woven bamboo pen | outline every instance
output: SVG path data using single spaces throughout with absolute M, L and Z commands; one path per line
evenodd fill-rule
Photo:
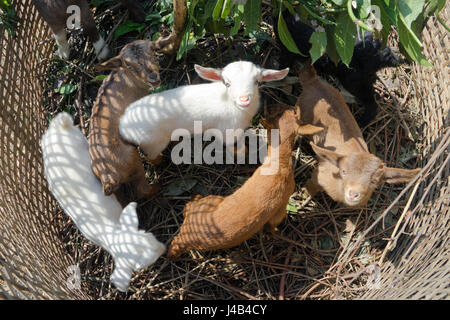
M 56 202 L 49 193 L 43 172 L 39 142 L 48 122 L 47 115 L 43 107 L 43 90 L 48 62 L 53 53 L 54 43 L 49 30 L 38 15 L 30 0 L 13 1 L 22 23 L 15 38 L 5 33 L 0 36 L 0 298 L 39 299 L 92 299 L 84 290 L 71 289 L 67 284 L 68 270 L 74 259 L 66 250 L 55 225 Z M 449 154 L 450 132 L 448 128 L 449 94 L 449 50 L 450 46 L 448 32 L 432 17 L 423 33 L 424 53 L 434 66 L 427 68 L 415 64 L 410 75 L 415 89 L 415 103 L 425 121 L 420 133 L 423 138 L 422 171 L 418 178 L 407 185 L 400 196 L 405 195 L 407 200 L 400 219 L 383 253 L 373 286 L 369 286 L 358 294 L 360 298 L 368 299 L 393 298 L 448 299 L 450 295 L 450 265 Z M 363 240 L 362 235 L 359 241 L 353 242 L 340 252 L 335 268 L 335 290 L 339 291 L 341 271 L 352 259 Z M 440 15 L 447 18 L 450 14 L 448 6 Z

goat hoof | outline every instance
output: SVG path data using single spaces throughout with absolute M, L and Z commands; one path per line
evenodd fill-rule
M 264 228 L 265 233 L 268 238 L 272 238 L 273 237 L 278 233 L 279 229 L 275 226 L 269 225 L 271 224 L 266 224 Z
M 57 51 L 57 55 L 62 59 L 67 61 L 68 60 L 69 60 L 70 55 L 70 51 L 69 49 L 65 49 L 59 48 Z

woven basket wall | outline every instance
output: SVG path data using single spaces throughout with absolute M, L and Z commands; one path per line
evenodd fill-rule
M 48 59 L 53 55 L 54 44 L 48 28 L 39 17 L 30 0 L 24 0 L 13 3 L 22 22 L 15 38 L 5 33 L 0 35 L 0 298 L 41 299 L 90 299 L 81 290 L 69 290 L 66 281 L 68 277 L 67 268 L 73 264 L 72 257 L 65 252 L 53 221 L 56 203 L 48 191 L 43 171 L 39 141 L 47 125 L 46 114 L 42 108 L 44 78 Z M 427 123 L 423 126 L 424 148 L 421 177 L 410 183 L 405 191 L 410 195 L 402 224 L 396 232 L 380 270 L 380 286 L 362 293 L 361 298 L 412 298 L 441 299 L 450 297 L 450 262 L 449 157 L 448 151 L 450 142 L 448 126 L 449 94 L 449 34 L 435 19 L 431 19 L 423 35 L 426 57 L 434 64 L 430 69 L 415 65 L 411 75 L 416 91 L 416 104 Z M 341 253 L 341 259 L 351 259 L 352 247 Z M 447 10 L 441 13 L 441 17 L 448 17 L 450 13 L 447 5 Z

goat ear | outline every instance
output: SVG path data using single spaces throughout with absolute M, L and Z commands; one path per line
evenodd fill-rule
M 121 67 L 122 65 L 122 59 L 118 56 L 116 56 L 102 63 L 95 66 L 94 69 L 98 71 L 109 70 L 115 70 Z
M 199 65 L 195 64 L 194 66 L 195 70 L 200 77 L 206 80 L 213 81 L 222 81 L 222 77 L 221 73 L 222 73 L 220 69 L 211 68 L 203 67 Z
M 386 182 L 391 184 L 396 183 L 408 182 L 414 178 L 421 170 L 420 168 L 414 169 L 404 169 L 385 167 L 384 170 L 383 178 Z
M 262 76 L 261 81 L 267 81 L 265 82 L 272 81 L 276 81 L 281 80 L 286 77 L 289 71 L 289 68 L 285 68 L 287 69 L 279 70 L 267 69 L 263 69 L 261 73 Z
M 326 160 L 332 164 L 337 167 L 339 167 L 339 159 L 343 157 L 339 154 L 335 152 L 319 147 L 313 143 L 311 141 L 310 144 L 316 154 L 323 159 Z
M 312 125 L 306 124 L 308 125 L 300 125 L 298 129 L 298 133 L 301 135 L 312 135 L 322 131 L 324 129 L 323 127 L 319 127 Z
M 276 128 L 267 120 L 262 118 L 260 118 L 260 122 L 263 126 L 264 128 L 268 130 Z

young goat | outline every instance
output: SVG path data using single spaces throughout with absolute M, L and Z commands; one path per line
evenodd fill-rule
M 214 81 L 214 83 L 184 86 L 158 93 L 149 95 L 131 104 L 121 118 L 119 128 L 121 137 L 127 141 L 140 146 L 151 160 L 156 159 L 170 142 L 172 133 L 176 129 L 182 129 L 192 134 L 194 130 L 194 121 L 202 121 L 202 130 L 215 128 L 222 132 L 224 138 L 227 129 L 246 129 L 250 124 L 252 119 L 260 107 L 260 100 L 258 86 L 260 82 L 280 80 L 286 76 L 289 69 L 280 71 L 260 68 L 250 62 L 240 61 L 228 64 L 223 70 L 203 67 L 195 65 L 196 72 L 204 79 Z M 234 145 L 235 139 L 228 139 L 225 144 L 229 147 Z M 239 138 L 239 132 L 235 137 Z
M 373 33 L 366 33 L 363 41 L 359 40 L 355 43 L 352 59 L 348 67 L 341 62 L 336 66 L 326 54 L 313 63 L 319 74 L 328 74 L 338 79 L 343 88 L 342 94 L 347 94 L 351 102 L 355 100 L 363 106 L 364 112 L 359 119 L 359 125 L 365 126 L 374 119 L 378 111 L 378 105 L 374 98 L 375 93 L 374 86 L 378 71 L 384 68 L 397 66 L 399 62 L 399 58 L 393 53 L 389 47 L 382 49 L 382 41 L 373 39 Z M 283 14 L 287 26 L 298 48 L 303 55 L 308 57 L 312 44 L 309 42 L 314 29 L 300 20 L 298 16 L 291 15 L 287 9 Z M 289 52 L 284 46 L 280 46 L 284 49 L 284 65 L 288 66 L 292 64 L 294 60 L 305 60 L 300 55 Z
M 286 217 L 286 206 L 295 186 L 292 164 L 292 152 L 296 136 L 300 134 L 314 134 L 324 129 L 308 125 L 299 125 L 299 115 L 292 110 L 283 110 L 282 114 L 278 113 L 274 120 L 270 120 L 264 125 L 268 128 L 269 150 L 264 162 L 244 184 L 243 186 L 227 197 L 210 195 L 204 198 L 197 196 L 185 206 L 183 213 L 184 220 L 179 233 L 172 241 L 168 250 L 168 258 L 174 258 L 183 253 L 193 249 L 202 250 L 214 250 L 233 247 L 248 239 L 266 224 L 270 232 L 275 232 L 277 225 Z M 279 129 L 279 135 L 274 135 L 278 140 L 272 142 L 274 129 Z
M 131 203 L 123 209 L 114 196 L 104 196 L 99 182 L 92 172 L 89 156 L 88 143 L 81 131 L 73 125 L 72 118 L 66 113 L 60 113 L 52 120 L 48 129 L 42 138 L 41 142 L 44 164 L 44 171 L 50 190 L 64 211 L 73 221 L 84 236 L 89 240 L 107 250 L 114 259 L 115 266 L 111 279 L 115 286 L 121 291 L 126 291 L 133 271 L 137 271 L 155 262 L 165 250 L 165 245 L 161 243 L 150 233 L 138 230 L 138 220 L 136 212 L 136 203 Z
M 319 158 L 319 165 L 313 172 L 311 179 L 307 182 L 306 187 L 312 197 L 319 191 L 324 191 L 337 202 L 342 202 L 349 206 L 356 206 L 366 204 L 376 187 L 384 182 L 391 183 L 407 182 L 413 178 L 421 169 L 407 170 L 387 167 L 379 158 L 369 152 L 359 127 L 340 93 L 333 87 L 319 80 L 313 67 L 305 66 L 299 76 L 303 89 L 302 93 L 298 99 L 297 106 L 301 106 L 301 120 L 305 123 L 324 127 L 324 131 L 312 137 L 311 145 Z
M 148 197 L 159 191 L 159 187 L 155 185 L 149 185 L 145 178 L 145 171 L 136 147 L 122 140 L 118 131 L 120 117 L 129 104 L 145 96 L 151 87 L 158 87 L 160 82 L 158 62 L 154 50 L 154 43 L 146 40 L 137 40 L 125 46 L 117 57 L 111 59 L 95 67 L 101 70 L 110 69 L 114 70 L 104 81 L 98 92 L 97 98 L 94 104 L 90 122 L 89 150 L 93 171 L 102 183 L 104 196 L 114 193 L 123 206 L 128 203 L 122 185 L 126 183 L 131 187 L 131 195 L 136 199 Z
M 104 39 L 100 36 L 97 29 L 91 12 L 87 0 L 32 0 L 35 6 L 42 17 L 50 27 L 53 33 L 58 46 L 58 55 L 63 59 L 69 59 L 70 49 L 67 41 L 66 26 L 70 15 L 67 11 L 69 6 L 76 5 L 80 10 L 80 22 L 85 34 L 92 43 L 99 59 L 104 60 L 109 54 L 109 50 L 105 43 Z M 131 16 L 140 21 L 145 20 L 145 13 L 143 7 L 138 1 L 126 0 L 120 0 L 130 10 Z

